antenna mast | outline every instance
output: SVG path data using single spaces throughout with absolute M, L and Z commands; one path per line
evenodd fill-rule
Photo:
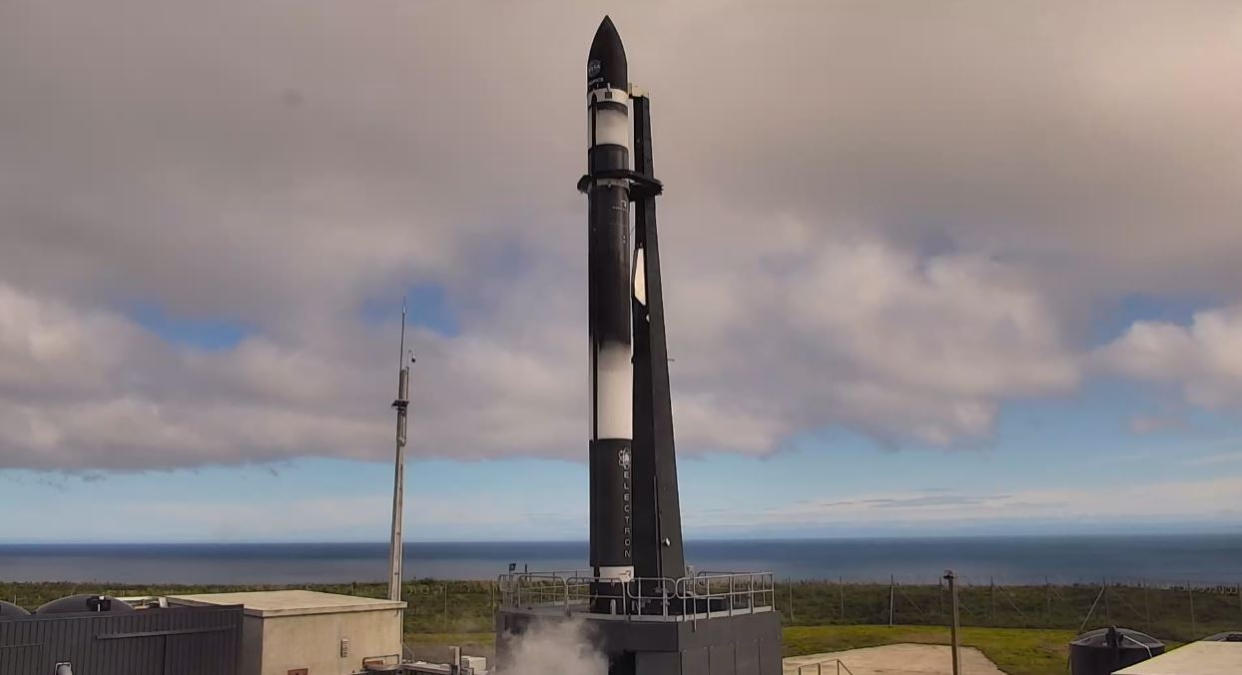
M 403 532 L 404 470 L 408 406 L 409 402 L 409 386 L 410 366 L 404 362 L 405 354 L 404 342 L 406 322 L 406 305 L 403 297 L 399 359 L 398 395 L 391 405 L 397 412 L 397 419 L 392 518 L 389 569 L 389 600 L 401 601 L 403 571 Z M 410 362 L 415 361 L 411 354 Z

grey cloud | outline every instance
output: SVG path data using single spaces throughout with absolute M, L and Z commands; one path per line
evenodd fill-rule
M 361 321 L 363 303 L 420 282 L 444 288 L 461 334 L 416 333 L 415 450 L 446 457 L 581 456 L 585 295 L 583 205 L 572 184 L 583 168 L 581 67 L 588 37 L 603 10 L 578 3 L 309 2 L 286 0 L 205 4 L 133 0 L 99 4 L 17 1 L 0 8 L 0 229 L 0 466 L 119 469 L 276 460 L 307 454 L 379 459 L 388 455 L 393 326 Z M 772 452 L 796 434 L 840 423 L 893 444 L 916 441 L 946 445 L 988 437 L 998 408 L 1011 398 L 1071 392 L 1082 377 L 1082 326 L 1089 307 L 1123 292 L 1218 294 L 1240 286 L 1238 266 L 1242 93 L 1226 85 L 1242 67 L 1239 10 L 1228 5 L 977 3 L 932 8 L 921 4 L 634 4 L 614 13 L 630 52 L 634 77 L 654 93 L 657 172 L 668 186 L 661 213 L 679 438 L 687 451 Z M 177 314 L 241 319 L 257 331 L 234 350 L 208 354 L 164 343 L 116 310 L 138 299 Z

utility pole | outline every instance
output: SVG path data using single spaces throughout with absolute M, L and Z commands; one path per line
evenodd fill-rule
M 945 574 L 943 578 L 948 582 L 951 604 L 951 618 L 950 629 L 951 637 L 952 671 L 953 675 L 960 675 L 959 638 L 958 639 L 959 623 L 959 609 L 958 598 L 955 581 L 955 576 L 953 570 L 946 570 Z
M 407 438 L 407 421 L 409 398 L 409 386 L 410 368 L 404 361 L 406 354 L 404 344 L 406 317 L 406 307 L 403 299 L 401 334 L 399 352 L 398 396 L 391 405 L 397 412 L 392 520 L 390 547 L 389 576 L 389 600 L 401 601 L 403 574 L 403 520 L 405 447 Z M 415 361 L 411 355 L 410 362 Z

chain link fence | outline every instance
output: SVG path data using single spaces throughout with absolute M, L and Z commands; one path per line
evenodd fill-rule
M 1217 632 L 1242 629 L 1242 588 L 1238 585 L 1210 585 L 1148 580 L 1105 580 L 1095 583 L 1006 584 L 994 578 L 957 577 L 960 620 L 963 626 L 1067 629 L 1079 632 L 1099 627 L 1122 626 L 1137 629 L 1165 639 L 1189 641 Z M 776 585 L 777 606 L 786 625 L 875 624 L 946 625 L 950 619 L 951 601 L 947 584 L 940 580 L 890 580 L 874 582 L 786 581 Z

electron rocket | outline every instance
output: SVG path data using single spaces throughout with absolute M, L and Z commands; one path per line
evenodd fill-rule
M 608 659 L 610 675 L 758 675 L 780 672 L 780 616 L 771 607 L 771 575 L 762 573 L 710 577 L 731 589 L 727 595 L 700 592 L 712 583 L 694 574 L 684 561 L 657 218 L 657 199 L 664 187 L 654 176 L 651 98 L 629 81 L 626 55 L 614 23 L 606 16 L 593 37 L 586 65 L 587 167 L 577 186 L 588 200 L 588 294 L 590 402 L 589 461 L 591 579 L 557 573 L 515 573 L 511 563 L 505 602 L 496 612 L 496 669 L 504 674 L 515 657 L 516 637 L 553 616 L 521 590 L 528 584 L 540 589 L 562 580 L 565 596 L 554 592 L 557 611 L 586 621 L 593 646 Z M 585 608 L 569 601 L 583 581 L 590 584 Z M 615 620 L 621 616 L 645 619 L 639 621 Z
M 626 582 L 634 577 L 632 476 L 631 471 L 633 435 L 633 381 L 631 304 L 630 181 L 631 157 L 629 91 L 626 57 L 620 38 L 611 20 L 605 16 L 591 44 L 587 66 L 588 147 L 587 172 L 582 185 L 588 196 L 588 270 L 591 406 L 589 454 L 590 494 L 590 562 L 597 577 Z

